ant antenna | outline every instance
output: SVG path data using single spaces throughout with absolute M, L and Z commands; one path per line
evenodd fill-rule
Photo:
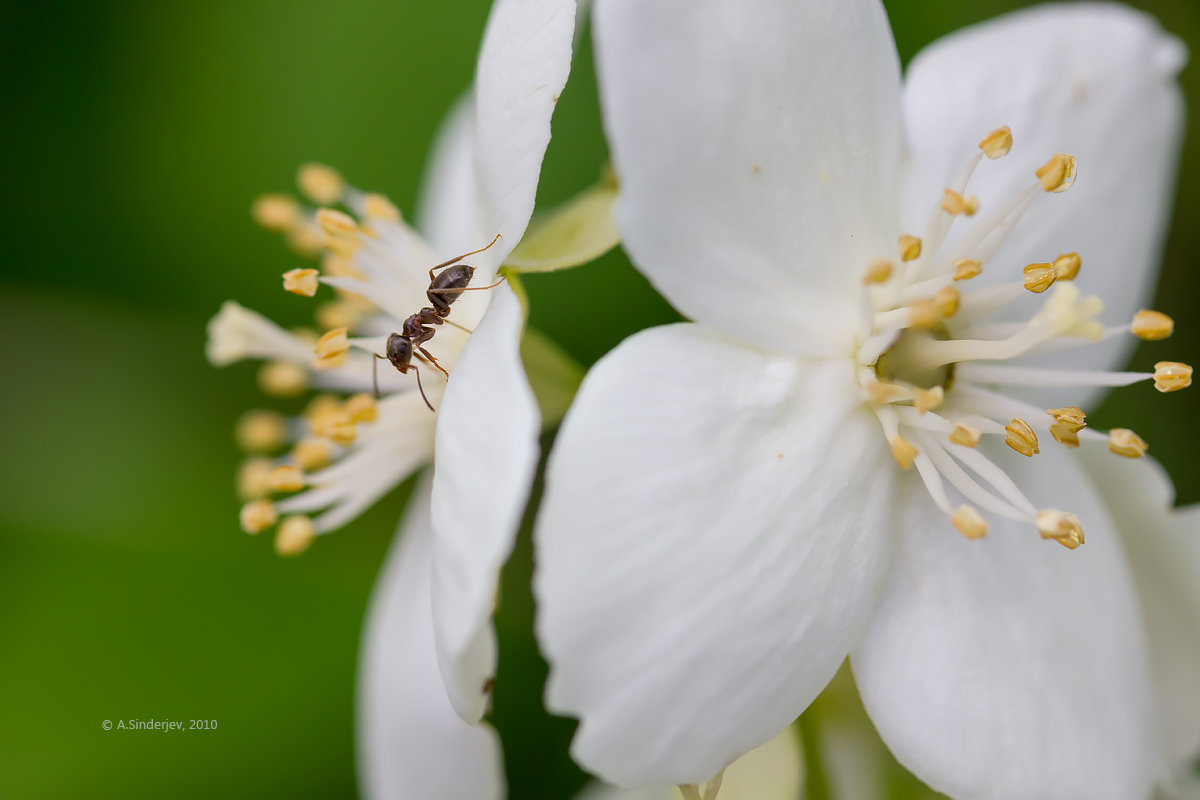
M 432 276 L 432 271 L 444 267 L 451 265 L 469 256 L 483 252 L 493 246 L 502 236 L 498 233 L 489 244 L 484 247 L 477 250 L 466 253 L 436 265 L 430 268 L 431 278 Z
M 385 356 L 373 353 L 374 358 L 372 362 L 373 382 L 375 398 L 380 400 L 381 396 L 378 384 L 377 371 L 377 359 L 388 360 Z M 410 363 L 408 366 L 416 373 L 417 381 L 419 390 L 425 403 L 432 413 L 437 411 L 432 405 L 424 392 L 419 370 L 416 365 Z

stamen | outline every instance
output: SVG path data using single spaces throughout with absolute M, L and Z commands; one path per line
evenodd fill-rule
M 943 403 L 944 397 L 944 389 L 940 386 L 936 386 L 929 389 L 915 387 L 911 390 L 913 399 L 913 407 L 917 410 L 919 414 L 924 414 L 939 407 Z
M 1035 524 L 1043 539 L 1053 539 L 1070 549 L 1074 549 L 1084 543 L 1084 534 L 1077 516 L 1066 512 L 1051 509 L 1040 511 L 1037 515 Z
M 976 509 L 967 505 L 961 505 L 951 516 L 951 522 L 963 535 L 972 540 L 977 540 L 982 538 L 987 534 L 988 526 L 986 522 Z
M 307 438 L 300 441 L 291 452 L 290 456 L 299 466 L 304 471 L 311 472 L 321 468 L 331 461 L 333 453 L 331 444 L 327 440 L 320 438 Z
M 273 504 L 269 500 L 261 499 L 248 503 L 242 507 L 239 516 L 240 524 L 245 533 L 256 534 L 274 525 L 277 520 L 277 512 Z
M 1164 339 L 1172 335 L 1174 327 L 1173 319 L 1167 315 L 1157 311 L 1149 310 L 1140 310 L 1134 317 L 1130 326 L 1131 332 L 1140 339 L 1147 341 L 1155 341 Z
M 1055 422 L 1073 434 L 1081 430 L 1086 426 L 1086 416 L 1080 408 L 1076 407 L 1065 407 L 1061 408 L 1048 409 L 1046 414 L 1054 418 Z
M 957 289 L 951 286 L 946 286 L 936 292 L 933 298 L 933 302 L 939 315 L 945 319 L 953 317 L 959 309 L 961 304 L 961 294 Z
M 890 261 L 883 259 L 879 259 L 871 264 L 866 273 L 863 279 L 864 285 L 881 284 L 887 281 L 893 275 L 893 267 Z
M 965 258 L 961 258 L 953 262 L 954 270 L 953 280 L 958 281 L 967 280 L 978 276 L 982 271 L 982 264 L 976 260 Z
M 319 285 L 319 273 L 317 269 L 305 268 L 303 269 L 294 269 L 283 273 L 283 288 L 287 291 L 299 295 L 309 297 L 314 296 Z
M 1014 418 L 1005 428 L 1006 433 L 1005 442 L 1010 448 L 1023 455 L 1030 457 L 1040 452 L 1037 436 L 1028 422 L 1020 418 Z
M 325 428 L 329 420 L 341 412 L 341 403 L 336 396 L 328 394 L 322 394 L 313 398 L 303 414 L 308 421 L 311 432 L 314 436 L 321 437 L 325 435 Z
M 902 387 L 895 384 L 875 380 L 871 380 L 864 384 L 863 388 L 871 401 L 878 404 L 885 404 L 907 398 L 909 393 Z
M 354 420 L 347 413 L 339 412 L 332 415 L 325 421 L 324 430 L 324 435 L 335 443 L 345 446 L 352 445 L 357 436 L 357 432 Z
M 917 237 L 906 234 L 899 237 L 898 244 L 900 257 L 903 262 L 910 262 L 915 260 L 920 257 L 922 250 L 922 241 Z
M 303 489 L 306 484 L 304 473 L 299 467 L 292 465 L 279 465 L 273 470 L 270 477 L 270 486 L 274 491 L 294 492 Z
M 303 224 L 290 229 L 286 238 L 287 244 L 298 254 L 304 257 L 314 257 L 320 254 L 324 245 L 324 239 L 319 228 L 313 225 Z
M 293 198 L 287 195 L 277 194 L 270 194 L 257 197 L 252 207 L 252 216 L 255 222 L 265 229 L 276 232 L 283 232 L 291 230 L 300 224 L 302 217 L 298 202 Z
M 270 452 L 281 446 L 286 439 L 287 433 L 286 423 L 281 415 L 275 412 L 266 410 L 251 410 L 242 415 L 236 426 L 235 437 L 240 447 L 247 452 Z
M 915 328 L 929 330 L 934 329 L 941 325 L 942 315 L 939 306 L 933 299 L 926 298 L 914 302 L 907 307 L 907 317 L 909 325 Z
M 1047 163 L 1037 170 L 1036 174 L 1043 189 L 1047 192 L 1060 193 L 1070 188 L 1076 175 L 1076 160 L 1072 155 L 1059 153 L 1052 157 Z
M 281 556 L 288 557 L 298 555 L 308 549 L 315 538 L 316 532 L 313 523 L 306 515 L 296 515 L 285 518 L 277 531 L 274 544 L 276 552 Z
M 319 361 L 328 362 L 343 357 L 349 349 L 348 333 L 346 328 L 335 328 L 322 335 L 314 347 L 314 351 Z
M 1071 281 L 1076 278 L 1081 268 L 1082 262 L 1081 258 L 1078 253 L 1071 253 L 1059 255 L 1052 263 L 1056 278 L 1065 281 Z
M 293 362 L 283 361 L 267 362 L 261 367 L 258 373 L 258 384 L 265 393 L 279 397 L 295 397 L 302 393 L 307 387 L 308 372 L 304 367 Z
M 239 496 L 246 501 L 262 498 L 270 492 L 271 488 L 272 461 L 268 458 L 256 457 L 245 460 L 239 469 L 237 481 Z
M 343 409 L 354 422 L 370 422 L 376 420 L 378 415 L 378 407 L 374 398 L 370 394 L 362 393 L 350 397 L 346 402 Z
M 1029 291 L 1035 293 L 1043 293 L 1054 284 L 1057 278 L 1056 270 L 1051 263 L 1036 263 L 1028 265 L 1024 268 L 1023 286 Z
M 300 166 L 297 176 L 297 183 L 302 193 L 316 204 L 323 206 L 333 204 L 341 198 L 344 188 L 344 182 L 340 174 L 332 168 L 322 164 L 311 163 Z
M 974 427 L 961 422 L 957 422 L 954 427 L 948 438 L 950 442 L 959 445 L 972 448 L 977 447 L 981 439 L 982 434 L 980 430 Z
M 1049 430 L 1055 441 L 1064 446 L 1073 449 L 1078 448 L 1081 444 L 1077 432 L 1073 431 L 1068 427 L 1062 424 L 1056 422 L 1049 426 Z
M 1013 142 L 1011 129 L 1007 126 L 1002 127 L 992 131 L 979 143 L 979 148 L 991 161 L 1004 156 L 1010 152 Z
M 944 193 L 944 197 L 941 204 L 942 209 L 952 216 L 963 215 L 970 217 L 979 210 L 979 201 L 977 197 L 965 197 L 960 193 L 952 189 L 947 188 Z
M 1017 520 L 1029 520 L 1036 512 L 1030 503 L 1006 474 L 976 450 L 959 448 L 948 450 L 932 437 L 919 432 L 920 440 L 926 449 L 926 453 L 943 475 L 970 501 L 998 515 Z M 959 466 L 956 460 L 966 465 L 1003 495 L 1008 502 L 996 497 L 981 486 Z
M 320 208 L 316 215 L 316 221 L 327 235 L 334 238 L 340 238 L 353 236 L 359 232 L 357 224 L 352 217 L 342 212 L 328 208 Z
M 898 465 L 905 471 L 911 469 L 918 454 L 917 449 L 909 442 L 901 436 L 896 436 L 890 439 L 891 452 Z
M 1154 381 L 1155 387 L 1159 392 L 1167 393 L 1184 389 L 1191 385 L 1193 368 L 1185 363 L 1164 361 L 1155 363 Z
M 1108 447 L 1111 452 L 1127 458 L 1139 458 L 1145 455 L 1148 449 L 1147 443 L 1135 434 L 1132 430 L 1120 428 L 1110 430 Z
M 363 198 L 363 212 L 366 217 L 389 222 L 400 222 L 401 215 L 398 209 L 385 195 L 370 193 Z

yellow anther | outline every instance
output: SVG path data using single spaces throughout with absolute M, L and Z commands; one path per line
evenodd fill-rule
M 338 277 L 348 277 L 361 279 L 365 277 L 362 273 L 353 266 L 353 259 L 333 253 L 326 253 L 322 260 L 322 271 L 327 274 Z
M 1076 173 L 1076 160 L 1072 155 L 1059 153 L 1055 155 L 1044 165 L 1035 172 L 1044 191 L 1058 193 L 1068 190 L 1073 183 Z
M 322 231 L 330 237 L 335 239 L 355 236 L 359 229 L 356 222 L 348 214 L 329 208 L 320 208 L 316 215 L 316 220 Z
M 294 465 L 279 465 L 271 472 L 270 481 L 272 490 L 290 492 L 298 491 L 306 485 L 304 473 L 300 468 Z
M 1119 428 L 1110 430 L 1108 448 L 1112 452 L 1127 458 L 1139 458 L 1145 455 L 1148 449 L 1148 444 L 1131 430 Z
M 959 532 L 969 539 L 976 540 L 983 538 L 987 534 L 988 526 L 986 522 L 976 509 L 967 505 L 961 505 L 950 517 L 952 523 Z
M 872 402 L 879 404 L 886 404 L 905 397 L 907 393 L 903 388 L 894 384 L 876 381 L 872 381 L 864 386 L 864 390 Z
M 1028 457 L 1040 453 L 1037 436 L 1030 425 L 1022 419 L 1014 418 L 1005 428 L 1005 443 L 1015 451 Z
M 286 424 L 282 416 L 276 412 L 264 410 L 251 410 L 242 415 L 236 426 L 235 437 L 240 447 L 247 452 L 269 452 L 276 449 L 284 443 L 287 433 Z
M 1051 424 L 1049 427 L 1050 432 L 1055 441 L 1066 447 L 1074 449 L 1080 447 L 1080 441 L 1078 435 L 1068 427 L 1062 424 L 1056 422 Z
M 916 301 L 908 306 L 908 319 L 911 327 L 929 330 L 937 328 L 941 324 L 942 318 L 937 302 L 929 298 Z
M 1058 278 L 1052 264 L 1046 263 L 1029 264 L 1023 269 L 1024 276 L 1023 280 L 1024 288 L 1033 293 L 1042 293 L 1051 287 Z
M 256 534 L 274 525 L 277 520 L 277 512 L 273 504 L 269 500 L 261 499 L 250 502 L 243 506 L 239 514 L 240 524 L 245 533 Z
M 947 286 L 937 291 L 933 297 L 933 301 L 941 318 L 947 319 L 953 316 L 957 313 L 961 303 L 961 294 L 954 286 Z
M 276 534 L 274 545 L 276 552 L 281 556 L 289 557 L 298 555 L 308 549 L 317 535 L 312 521 L 306 516 L 302 515 L 288 516 L 281 524 Z
M 337 202 L 342 195 L 344 188 L 344 182 L 340 174 L 329 166 L 313 163 L 300 166 L 297 175 L 297 183 L 302 193 L 317 205 L 328 205 Z
M 978 446 L 981 440 L 981 431 L 972 426 L 959 422 L 954 427 L 948 438 L 951 443 L 973 448 Z
M 1174 327 L 1173 319 L 1167 315 L 1157 311 L 1149 310 L 1142 310 L 1136 313 L 1131 324 L 1131 332 L 1140 339 L 1147 341 L 1155 341 L 1167 338 L 1172 335 Z
M 1078 253 L 1071 253 L 1059 255 L 1052 263 L 1055 275 L 1058 280 L 1069 281 L 1074 280 L 1077 276 L 1083 263 Z
M 341 411 L 341 402 L 338 397 L 330 394 L 321 394 L 313 398 L 304 411 L 304 416 L 308 420 L 314 435 L 323 436 L 323 432 L 320 427 L 326 419 Z
M 1062 426 L 1072 433 L 1076 433 L 1086 427 L 1086 416 L 1082 410 L 1077 407 L 1065 407 L 1063 408 L 1055 408 L 1047 410 L 1047 414 L 1053 418 L 1057 424 Z
M 965 197 L 957 191 L 947 188 L 944 193 L 944 197 L 941 206 L 948 214 L 972 216 L 978 211 L 979 201 L 977 197 Z
M 1164 361 L 1155 363 L 1154 384 L 1156 389 L 1163 393 L 1176 391 L 1184 389 L 1191 385 L 1193 368 L 1185 363 Z
M 299 204 L 295 199 L 287 195 L 277 194 L 268 194 L 256 198 L 252 207 L 252 216 L 256 223 L 267 230 L 281 232 L 290 230 L 299 224 L 302 220 Z
M 920 257 L 922 250 L 922 242 L 920 238 L 905 234 L 900 236 L 898 240 L 898 247 L 901 260 L 905 262 L 910 262 Z
M 898 465 L 904 470 L 908 470 L 912 468 L 915 458 L 918 454 L 918 450 L 909 442 L 901 436 L 896 436 L 890 440 L 891 452 Z
M 1084 543 L 1084 533 L 1077 516 L 1070 513 L 1052 509 L 1042 511 L 1037 514 L 1035 524 L 1040 534 L 1043 539 L 1053 539 L 1070 549 L 1074 549 Z
M 920 414 L 924 414 L 939 407 L 944 402 L 944 390 L 940 385 L 929 389 L 914 387 L 912 390 L 913 402 L 913 406 Z
M 993 160 L 1005 156 L 1010 152 L 1013 142 L 1011 129 L 1006 125 L 991 132 L 979 143 L 979 147 L 988 158 Z
M 326 361 L 337 358 L 345 354 L 349 348 L 348 333 L 346 328 L 340 327 L 331 330 L 322 335 L 314 347 L 314 352 L 319 360 Z
M 245 460 L 239 468 L 237 479 L 238 493 L 242 499 L 248 501 L 261 498 L 271 492 L 270 479 L 273 468 L 272 461 L 267 458 L 256 457 Z
M 287 244 L 298 254 L 305 257 L 313 257 L 321 253 L 324 246 L 324 237 L 320 230 L 312 225 L 305 224 L 292 228 L 287 235 Z
M 378 415 L 378 407 L 376 401 L 370 394 L 362 393 L 349 397 L 342 409 L 354 422 L 368 422 L 376 420 Z
M 349 446 L 355 441 L 357 434 L 356 426 L 354 420 L 346 412 L 339 412 L 330 416 L 325 422 L 324 435 L 337 444 L 344 446 Z
M 277 361 L 264 364 L 258 372 L 258 384 L 265 393 L 279 397 L 293 397 L 303 393 L 307 386 L 308 372 L 304 367 L 293 362 Z
M 372 193 L 364 196 L 364 213 L 368 218 L 392 222 L 398 222 L 401 218 L 400 212 L 394 204 L 384 195 Z
M 893 267 L 891 262 L 885 259 L 879 259 L 871 264 L 863 278 L 864 285 L 879 284 L 886 282 L 893 275 Z
M 971 259 L 964 258 L 956 260 L 953 264 L 955 270 L 953 278 L 956 281 L 968 280 L 977 276 L 982 273 L 982 265 L 979 261 Z
M 300 441 L 293 449 L 290 455 L 300 468 L 307 472 L 312 472 L 328 464 L 332 458 L 332 446 L 327 440 L 319 438 L 307 438 Z
M 314 296 L 319 286 L 319 273 L 315 268 L 294 269 L 283 273 L 283 288 L 287 291 L 298 295 L 310 297 Z
M 317 323 L 324 328 L 349 328 L 361 321 L 364 315 L 364 310 L 362 304 L 344 299 L 318 304 L 314 316 Z

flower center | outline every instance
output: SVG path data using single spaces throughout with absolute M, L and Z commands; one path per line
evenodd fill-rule
M 1010 449 L 1027 458 L 1040 454 L 1039 432 L 1067 448 L 1078 448 L 1082 439 L 1107 440 L 1111 452 L 1129 458 L 1143 457 L 1149 446 L 1129 429 L 1113 429 L 1106 434 L 1087 428 L 1085 413 L 1077 407 L 1040 409 L 1011 395 L 1014 387 L 1122 386 L 1150 379 L 1161 393 L 1190 386 L 1192 367 L 1175 362 L 1158 362 L 1154 372 L 1080 372 L 1007 363 L 1029 356 L 1083 346 L 1128 333 L 1148 341 L 1166 338 L 1174 328 L 1170 318 L 1158 312 L 1141 310 L 1129 324 L 1105 328 L 1096 318 L 1104 310 L 1101 299 L 1083 295 L 1073 284 L 1083 265 L 1078 253 L 1060 254 L 1048 261 L 1025 266 L 1018 280 L 971 289 L 969 281 L 980 275 L 993 259 L 1024 214 L 1041 195 L 1065 192 L 1073 183 L 1077 164 L 1072 156 L 1058 153 L 1036 172 L 1036 180 L 975 220 L 984 205 L 966 189 L 980 161 L 1000 159 L 1012 149 L 1012 132 L 1006 127 L 991 132 L 931 213 L 922 238 L 905 234 L 898 240 L 898 262 L 886 258 L 869 265 L 864 276 L 865 313 L 860 326 L 856 358 L 864 399 L 878 418 L 897 464 L 904 470 L 915 468 L 933 500 L 962 534 L 974 540 L 985 536 L 989 525 L 980 510 L 1033 524 L 1041 536 L 1073 549 L 1085 541 L 1077 516 L 1057 509 L 1037 509 L 1003 469 L 977 449 L 984 436 L 1001 437 Z M 991 318 L 1030 293 L 1041 294 L 1053 288 L 1041 309 L 1024 322 L 994 322 Z M 950 229 L 959 218 L 972 218 L 971 226 L 952 244 L 946 244 Z M 952 504 L 948 488 L 957 492 L 967 502 Z

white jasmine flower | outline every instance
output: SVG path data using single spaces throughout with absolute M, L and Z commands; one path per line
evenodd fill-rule
M 580 719 L 573 755 L 604 778 L 622 785 L 699 782 L 783 729 L 815 698 L 848 654 L 869 716 L 901 763 L 932 787 L 958 798 L 1147 797 L 1167 768 L 1149 648 L 1164 642 L 1143 619 L 1142 572 L 1133 575 L 1119 536 L 1135 503 L 1127 493 L 1102 494 L 1084 469 L 1094 458 L 1143 457 L 1147 446 L 1131 431 L 1094 432 L 1081 410 L 1095 403 L 1099 388 L 1152 380 L 1160 392 L 1190 382 L 1190 367 L 1163 361 L 1153 372 L 1113 372 L 1133 340 L 1164 338 L 1173 324 L 1146 310 L 1173 183 L 1182 112 L 1175 76 L 1186 57 L 1176 41 L 1144 15 L 1115 5 L 1044 6 L 965 31 L 933 45 L 910 68 L 904 84 L 884 11 L 878 0 L 601 0 L 595 8 L 597 51 L 609 139 L 622 192 L 615 211 L 633 261 L 674 305 L 695 321 L 636 334 L 591 370 L 557 439 L 537 528 L 539 636 L 552 667 L 547 703 Z M 1153 650 L 1194 697 L 1200 670 L 1194 652 Z M 1167 600 L 1194 641 L 1200 615 L 1193 601 Z M 1177 566 L 1195 581 L 1200 564 Z
M 313 211 L 284 196 L 265 197 L 256 204 L 255 215 L 263 225 L 283 231 L 299 251 L 324 251 L 322 270 L 297 269 L 283 276 L 286 290 L 311 297 L 322 283 L 337 290 L 341 299 L 318 309 L 318 320 L 329 330 L 314 343 L 234 304 L 227 304 L 210 325 L 209 357 L 217 365 L 250 356 L 272 360 L 262 374 L 263 387 L 280 394 L 298 393 L 308 385 L 356 394 L 345 401 L 333 395 L 317 396 L 302 419 L 288 420 L 258 411 L 243 420 L 238 436 L 252 448 L 270 451 L 289 444 L 291 451 L 272 460 L 252 460 L 243 473 L 243 492 L 253 499 L 242 511 L 243 526 L 252 533 L 271 527 L 284 514 L 275 543 L 282 554 L 302 551 L 317 537 L 346 524 L 415 470 L 436 459 L 436 478 L 430 482 L 431 530 L 426 541 L 400 546 L 394 558 L 429 558 L 431 567 L 425 608 L 450 705 L 468 722 L 477 722 L 484 712 L 496 658 L 491 613 L 500 568 L 511 549 L 537 462 L 540 417 L 518 354 L 524 314 L 515 292 L 505 283 L 477 291 L 494 283 L 500 265 L 522 236 L 530 218 L 553 110 L 569 72 L 575 17 L 574 0 L 497 0 L 489 17 L 471 96 L 454 111 L 442 134 L 427 181 L 422 233 L 409 226 L 386 198 L 350 187 L 330 168 L 309 164 L 298 175 L 302 192 L 322 209 Z M 379 383 L 386 396 L 376 404 L 371 393 L 374 354 L 384 354 L 389 333 L 400 332 L 406 318 L 428 305 L 429 267 L 469 251 L 474 278 L 422 354 L 412 358 L 419 374 L 401 374 L 385 361 L 379 365 Z M 415 621 L 411 610 L 392 630 L 373 627 L 364 651 L 369 676 L 373 659 L 402 646 L 426 667 L 425 621 Z M 371 716 L 404 712 L 371 695 L 376 684 L 369 680 L 361 708 L 366 730 L 382 730 L 390 723 Z M 417 787 L 434 762 L 410 758 L 402 766 Z M 400 563 L 383 576 L 402 580 L 420 567 Z M 275 503 L 260 496 L 271 490 L 300 492 Z M 327 207 L 339 202 L 355 216 Z M 447 381 L 434 361 L 454 378 Z

